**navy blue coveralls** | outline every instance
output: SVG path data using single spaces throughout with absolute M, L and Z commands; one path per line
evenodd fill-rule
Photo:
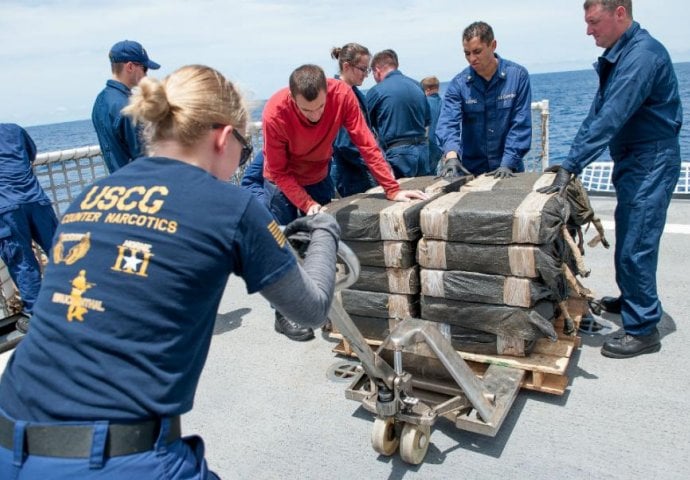
M 138 130 L 132 123 L 129 117 L 123 115 L 121 111 L 128 103 L 131 90 L 124 84 L 110 78 L 106 83 L 106 87 L 99 93 L 94 104 L 92 112 L 92 121 L 98 138 L 104 161 L 109 172 L 111 173 L 129 163 L 143 153 Z
M 662 315 L 662 307 L 657 294 L 656 275 L 660 240 L 673 190 L 680 174 L 679 134 L 682 123 L 682 112 L 676 76 L 669 56 L 665 48 L 637 23 L 633 23 L 612 48 L 606 50 L 595 65 L 601 83 L 589 113 L 575 137 L 569 155 L 561 166 L 578 175 L 584 167 L 596 159 L 608 145 L 614 164 L 612 182 L 616 190 L 617 204 L 615 212 L 616 234 L 615 269 L 622 302 L 622 322 L 626 333 L 633 335 L 646 335 L 653 332 Z
M 32 164 L 36 156 L 36 147 L 28 133 L 16 124 L 0 124 L 0 257 L 7 266 L 11 277 L 18 289 L 23 302 L 23 312 L 31 315 L 41 284 L 41 270 L 32 248 L 32 238 L 48 255 L 58 221 L 50 201 L 33 173 Z
M 398 70 L 393 70 L 380 82 L 367 92 L 366 100 L 372 127 L 396 178 L 431 175 L 428 154 L 427 128 L 430 124 L 430 112 L 426 97 L 419 83 L 403 74 Z
M 531 89 L 528 71 L 523 67 L 497 55 L 498 67 L 493 77 L 488 82 L 476 73 L 472 67 L 468 67 L 452 79 L 447 89 L 436 129 L 436 136 L 443 152 L 455 151 L 462 160 L 463 165 L 471 172 L 476 175 L 492 171 L 500 167 L 506 167 L 515 172 L 524 172 L 523 158 L 531 147 L 532 128 L 531 121 Z
M 342 126 L 333 144 L 333 152 L 330 175 L 337 192 L 340 196 L 344 197 L 363 192 L 377 185 L 376 181 L 372 177 L 367 166 L 364 162 L 357 147 L 353 143 L 346 129 Z M 367 111 L 365 95 L 354 85 L 352 89 L 356 96 L 367 124 L 371 129 L 371 122 Z

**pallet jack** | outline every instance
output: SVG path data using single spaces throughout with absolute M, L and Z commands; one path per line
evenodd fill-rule
M 391 456 L 398 450 L 403 461 L 415 465 L 422 462 L 428 450 L 432 426 L 441 416 L 451 420 L 457 428 L 494 437 L 499 430 L 516 397 L 525 374 L 524 370 L 492 364 L 480 379 L 451 345 L 448 325 L 411 318 L 404 319 L 393 329 L 376 351 L 371 348 L 342 305 L 338 294 L 329 311 L 329 320 L 349 344 L 362 363 L 356 369 L 351 383 L 345 393 L 346 398 L 360 402 L 364 408 L 376 415 L 371 435 L 371 443 L 374 450 L 381 455 Z M 357 280 L 360 270 L 359 260 L 349 247 L 340 241 L 338 253 L 339 269 L 336 291 L 347 288 Z

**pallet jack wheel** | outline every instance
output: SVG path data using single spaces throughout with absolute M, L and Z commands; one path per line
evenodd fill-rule
M 395 421 L 394 417 L 380 418 L 377 417 L 374 422 L 371 437 L 372 446 L 375 451 L 381 455 L 390 456 L 394 454 L 398 447 L 399 443 L 399 439 L 396 434 L 395 427 Z
M 403 461 L 416 466 L 422 462 L 428 450 L 430 439 L 430 426 L 426 425 L 418 425 L 405 423 L 400 438 L 400 455 Z

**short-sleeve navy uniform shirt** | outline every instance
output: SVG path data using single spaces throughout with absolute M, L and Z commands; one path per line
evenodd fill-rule
M 198 167 L 167 158 L 141 158 L 87 188 L 76 199 L 61 220 L 28 335 L 17 348 L 4 373 L 0 387 L 0 405 L 7 414 L 17 419 L 40 421 L 81 420 L 126 420 L 178 415 L 191 409 L 199 377 L 207 356 L 218 306 L 231 272 L 244 278 L 249 293 L 261 291 L 297 265 L 284 237 L 268 211 L 250 193 L 218 179 Z

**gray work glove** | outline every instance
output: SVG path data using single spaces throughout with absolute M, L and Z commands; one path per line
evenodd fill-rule
M 463 166 L 460 158 L 448 158 L 450 159 L 445 159 L 440 172 L 440 177 L 453 177 L 458 176 L 471 175 L 471 173 Z
M 510 168 L 502 166 L 491 172 L 488 172 L 487 175 L 492 176 L 495 178 L 499 179 L 503 179 L 511 177 L 515 177 L 515 175 Z
M 539 188 L 537 191 L 541 193 L 549 194 L 558 192 L 560 194 L 564 194 L 568 185 L 571 180 L 572 176 L 571 172 L 560 166 L 549 167 L 548 171 L 556 171 L 556 176 L 552 184 L 549 186 Z
M 285 227 L 284 234 L 288 238 L 294 234 L 301 232 L 311 233 L 315 230 L 323 230 L 331 234 L 337 244 L 340 237 L 340 228 L 335 218 L 331 215 L 327 213 L 320 213 L 313 215 L 300 217 L 292 221 Z

